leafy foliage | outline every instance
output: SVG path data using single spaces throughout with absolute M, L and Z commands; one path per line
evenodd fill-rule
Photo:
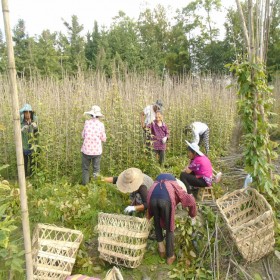
M 262 64 L 251 64 L 247 62 L 235 63 L 231 65 L 231 71 L 234 72 L 238 79 L 239 86 L 238 95 L 238 111 L 241 118 L 244 131 L 244 139 L 243 139 L 245 147 L 244 151 L 245 163 L 245 169 L 253 178 L 254 184 L 260 192 L 265 194 L 272 202 L 277 203 L 279 202 L 278 189 L 277 184 L 278 178 L 276 175 L 273 179 L 272 172 L 273 168 L 272 163 L 272 159 L 276 159 L 277 155 L 273 150 L 277 145 L 269 139 L 269 129 L 277 127 L 269 122 L 269 121 L 273 114 L 270 110 L 273 102 L 272 95 L 272 89 L 267 85 L 267 81 L 264 69 Z
M 175 18 L 170 19 L 169 11 L 160 4 L 152 10 L 148 8 L 140 12 L 138 20 L 130 19 L 122 10 L 115 16 L 110 27 L 99 28 L 98 22 L 94 22 L 93 31 L 87 31 L 86 40 L 82 34 L 84 27 L 80 24 L 77 16 L 73 15 L 70 23 L 63 21 L 67 34 L 56 32 L 52 33 L 48 30 L 43 30 L 41 34 L 35 37 L 29 36 L 23 19 L 19 19 L 13 30 L 14 47 L 16 58 L 16 64 L 18 75 L 22 77 L 30 77 L 35 75 L 50 76 L 58 78 L 64 77 L 65 73 L 76 76 L 82 71 L 104 71 L 109 78 L 116 67 L 124 76 L 127 70 L 143 73 L 143 71 L 150 71 L 160 76 L 166 73 L 173 76 L 180 76 L 186 73 L 224 73 L 228 70 L 223 67 L 227 63 L 231 63 L 233 58 L 242 57 L 245 51 L 243 39 L 240 35 L 241 26 L 236 8 L 223 9 L 221 0 L 202 1 L 192 0 L 181 9 L 177 9 Z M 279 48 L 279 0 L 273 3 L 268 58 L 268 67 L 272 76 L 279 71 L 279 60 L 277 55 Z M 226 13 L 225 38 L 220 39 L 221 32 L 214 20 L 217 12 L 222 12 Z M 6 45 L 0 33 L 0 49 L 1 57 L 6 57 Z M 1 59 L 0 72 L 5 73 L 6 61 Z M 242 4 L 246 15 L 247 11 L 246 5 Z
M 23 268 L 24 262 L 22 256 L 24 255 L 24 251 L 22 247 L 22 241 L 19 235 L 18 229 L 20 221 L 19 196 L 19 189 L 11 187 L 8 181 L 4 180 L 0 177 L 0 270 L 9 271 L 12 273 L 23 273 Z M 0 169 L 6 168 L 3 165 Z

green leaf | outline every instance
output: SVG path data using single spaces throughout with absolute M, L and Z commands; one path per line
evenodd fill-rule
M 263 278 L 259 275 L 261 274 L 255 273 L 254 276 L 254 280 L 263 280 Z

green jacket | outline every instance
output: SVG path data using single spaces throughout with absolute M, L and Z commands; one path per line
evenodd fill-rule
M 28 125 L 26 121 L 23 118 L 21 121 L 21 128 L 22 138 L 23 150 L 25 150 L 26 151 L 31 149 L 31 145 L 29 142 L 29 141 L 31 138 L 32 133 L 33 135 L 38 131 L 38 120 L 37 116 L 34 116 L 33 119 L 32 123 L 36 123 L 37 125 L 35 128 L 32 124 L 30 124 Z

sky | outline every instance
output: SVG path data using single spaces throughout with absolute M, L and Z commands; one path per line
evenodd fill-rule
M 137 19 L 141 11 L 145 10 L 145 8 L 149 8 L 153 9 L 158 3 L 168 8 L 168 12 L 171 15 L 175 13 L 176 9 L 180 9 L 188 4 L 191 0 L 78 0 L 7 0 L 9 9 L 10 23 L 11 28 L 14 28 L 20 18 L 25 21 L 26 31 L 30 36 L 40 35 L 43 30 L 49 29 L 51 32 L 60 31 L 64 33 L 66 32 L 66 28 L 63 24 L 62 17 L 66 22 L 71 23 L 71 15 L 77 15 L 79 23 L 83 25 L 85 34 L 92 31 L 95 19 L 98 22 L 99 26 L 104 25 L 109 27 L 113 17 L 117 16 L 120 9 L 129 17 Z M 223 25 L 225 12 L 222 12 L 214 16 L 214 20 L 221 26 Z M 228 7 L 235 2 L 232 0 L 222 0 L 223 6 Z M 0 29 L 4 32 L 3 13 L 0 20 Z

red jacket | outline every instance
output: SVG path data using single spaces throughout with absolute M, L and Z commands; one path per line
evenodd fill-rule
M 155 181 L 154 183 L 151 187 L 148 192 L 147 200 L 148 204 L 148 219 L 151 219 L 153 216 L 150 206 L 150 199 L 154 189 L 157 184 L 160 183 L 164 182 L 170 198 L 171 204 L 171 212 L 170 231 L 174 232 L 175 226 L 175 210 L 176 206 L 180 201 L 182 204 L 183 208 L 188 207 L 189 209 L 189 216 L 193 218 L 194 216 L 195 218 L 197 210 L 196 207 L 196 203 L 194 197 L 186 192 L 178 185 L 177 181 L 166 180 L 161 182 Z M 161 224 L 164 229 L 165 227 L 163 221 L 164 220 L 161 220 Z

